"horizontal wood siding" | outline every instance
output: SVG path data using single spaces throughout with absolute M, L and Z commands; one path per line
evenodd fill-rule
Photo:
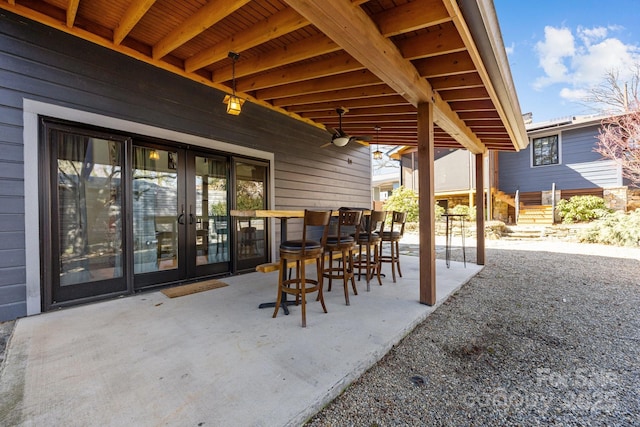
M 507 193 L 513 193 L 518 189 L 522 192 L 551 190 L 553 182 L 558 190 L 618 186 L 618 172 L 614 162 L 602 160 L 600 155 L 593 151 L 598 133 L 599 124 L 583 128 L 568 130 L 561 133 L 561 164 L 535 167 L 531 167 L 531 145 L 526 149 L 514 153 L 504 152 L 499 152 L 499 175 L 500 189 Z
M 336 208 L 345 205 L 370 208 L 371 200 L 369 148 L 358 144 L 350 144 L 343 148 L 320 146 L 330 141 L 330 134 L 319 129 L 248 102 L 243 107 L 241 116 L 233 117 L 226 114 L 223 93 L 52 29 L 2 11 L 0 18 L 0 241 L 10 239 L 21 243 L 15 248 L 0 248 L 0 321 L 25 315 L 24 210 L 22 102 L 25 98 L 140 123 L 274 153 L 275 161 L 275 209 Z

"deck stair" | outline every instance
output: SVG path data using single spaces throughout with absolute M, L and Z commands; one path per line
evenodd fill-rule
M 511 196 L 499 190 L 495 190 L 493 194 L 494 196 L 494 200 L 506 203 L 506 204 L 515 208 L 516 204 L 514 197 Z
M 553 224 L 553 210 L 551 205 L 541 205 L 537 206 L 533 205 L 522 206 L 520 210 L 517 225 L 549 225 Z
M 546 233 L 546 226 L 507 226 L 502 233 L 501 240 L 541 240 L 545 239 Z

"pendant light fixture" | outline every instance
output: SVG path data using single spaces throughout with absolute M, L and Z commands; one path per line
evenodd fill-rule
M 241 111 L 241 108 L 245 101 L 236 96 L 235 66 L 236 61 L 241 56 L 237 53 L 229 50 L 228 57 L 232 59 L 232 95 L 226 95 L 223 101 L 227 106 L 227 113 L 233 115 L 239 115 Z
M 382 160 L 383 156 L 383 152 L 379 150 L 379 130 L 382 129 L 378 126 L 375 126 L 376 136 L 376 151 L 373 152 L 373 159 L 376 160 Z

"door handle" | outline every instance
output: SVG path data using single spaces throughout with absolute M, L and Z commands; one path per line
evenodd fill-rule
M 184 205 L 181 205 L 181 212 L 177 219 L 178 224 L 184 224 L 184 215 L 185 217 Z
M 189 208 L 190 208 L 189 217 L 189 223 L 190 225 L 194 223 L 194 216 L 192 212 L 192 205 L 190 205 Z

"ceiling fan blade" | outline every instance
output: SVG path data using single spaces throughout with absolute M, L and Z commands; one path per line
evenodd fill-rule
M 333 144 L 331 142 L 327 142 L 329 143 L 326 143 L 320 146 L 320 148 L 324 148 L 329 146 Z

